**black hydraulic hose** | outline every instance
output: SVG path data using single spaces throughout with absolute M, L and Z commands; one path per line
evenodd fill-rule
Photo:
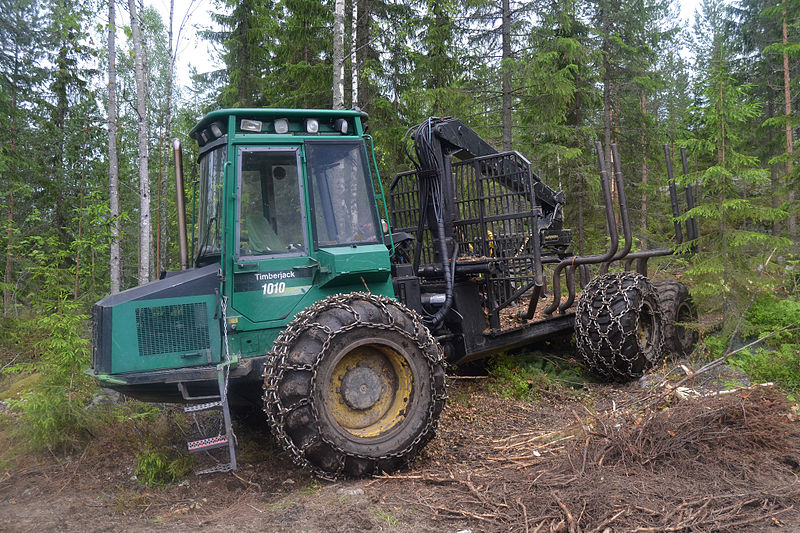
M 611 144 L 611 150 L 613 158 L 614 172 L 614 178 L 617 185 L 618 193 L 620 215 L 624 239 L 625 241 L 622 249 L 615 254 L 610 260 L 602 265 L 601 270 L 601 274 L 607 273 L 610 264 L 627 256 L 631 249 L 632 245 L 632 236 L 625 190 L 624 179 L 621 170 L 621 164 L 618 152 L 618 148 L 617 144 Z M 570 306 L 566 306 L 565 309 Z
M 606 210 L 606 216 L 610 239 L 609 248 L 603 255 L 575 256 L 562 260 L 556 267 L 553 274 L 553 301 L 543 312 L 549 315 L 558 308 L 561 300 L 560 287 L 560 273 L 566 266 L 579 266 L 585 264 L 599 263 L 607 261 L 614 256 L 618 246 L 618 235 L 615 216 L 612 202 L 609 182 L 608 171 L 604 157 L 601 143 L 597 140 L 596 147 L 600 172 L 601 184 Z
M 445 316 L 449 311 L 452 305 L 453 287 L 453 280 L 458 247 L 454 247 L 454 254 L 451 261 L 452 267 L 443 263 L 449 259 L 446 243 L 444 223 L 441 216 L 437 216 L 436 219 L 440 248 L 440 252 L 443 264 L 443 272 L 445 280 L 445 301 L 439 309 L 434 315 L 429 315 L 424 317 L 424 321 L 431 327 L 436 327 L 442 322 Z M 434 196 L 433 201 L 439 200 Z
M 430 204 L 431 212 L 434 216 L 439 244 L 439 253 L 441 258 L 445 283 L 445 301 L 435 314 L 423 317 L 426 324 L 432 327 L 438 326 L 452 307 L 455 271 L 458 248 L 457 243 L 454 247 L 453 258 L 448 253 L 445 226 L 441 210 L 441 183 L 444 178 L 437 158 L 433 151 L 430 140 L 432 133 L 431 123 L 435 119 L 430 119 L 409 130 L 406 135 L 413 129 L 412 138 L 414 142 L 417 160 L 412 159 L 417 167 L 421 183 L 420 187 L 423 192 L 422 196 L 426 199 L 420 206 L 421 211 L 427 210 Z M 422 238 L 421 232 L 417 232 L 418 248 Z M 420 212 L 420 219 L 424 218 L 424 212 Z M 415 264 L 420 264 L 415 256 Z

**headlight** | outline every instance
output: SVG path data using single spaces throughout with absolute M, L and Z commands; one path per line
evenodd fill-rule
M 305 121 L 306 128 L 306 132 L 310 134 L 314 134 L 318 133 L 319 129 L 319 124 L 318 119 L 310 118 Z
M 274 120 L 274 125 L 275 133 L 280 134 L 285 134 L 289 132 L 289 124 L 288 119 L 284 118 Z
M 254 120 L 246 119 L 241 119 L 241 129 L 245 131 L 261 132 L 262 126 L 262 122 Z

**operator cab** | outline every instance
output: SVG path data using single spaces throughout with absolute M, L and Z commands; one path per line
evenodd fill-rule
M 234 283 L 224 283 L 221 290 L 231 307 L 229 325 L 239 333 L 283 326 L 295 313 L 332 293 L 361 290 L 394 296 L 390 279 L 389 252 L 384 243 L 374 189 L 375 185 L 363 123 L 367 115 L 359 111 L 256 109 L 236 109 L 211 112 L 190 133 L 200 146 L 200 185 L 195 266 L 219 264 L 223 278 Z M 271 345 L 267 338 L 244 345 L 262 353 Z
M 278 335 L 298 312 L 331 295 L 363 291 L 394 298 L 388 247 L 384 244 L 376 199 L 382 199 L 371 144 L 364 131 L 365 112 L 335 110 L 223 109 L 207 114 L 190 133 L 199 144 L 199 186 L 196 191 L 197 213 L 193 218 L 192 261 L 189 270 L 167 273 L 164 278 L 103 299 L 93 309 L 96 340 L 91 374 L 127 393 L 163 402 L 178 390 L 169 383 L 196 381 L 216 376 L 215 364 L 235 354 L 242 362 L 234 372 L 247 380 L 260 381 L 260 367 Z

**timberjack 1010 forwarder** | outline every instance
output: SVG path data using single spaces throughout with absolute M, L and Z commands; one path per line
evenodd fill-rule
M 667 248 L 630 253 L 632 241 L 623 181 L 615 146 L 613 179 L 598 142 L 597 151 L 610 245 L 602 255 L 577 256 L 570 253 L 571 232 L 563 227 L 564 194 L 546 186 L 519 152 L 498 152 L 456 118 L 432 118 L 407 131 L 415 170 L 397 175 L 385 196 L 377 171 L 371 138 L 365 134 L 366 113 L 357 111 L 262 109 L 225 109 L 207 114 L 190 134 L 199 144 L 199 211 L 189 266 L 179 142 L 175 141 L 181 271 L 164 273 L 161 279 L 105 298 L 93 307 L 94 338 L 91 373 L 103 385 L 144 400 L 185 402 L 187 412 L 220 408 L 224 421 L 219 435 L 189 443 L 190 451 L 227 448 L 231 460 L 210 470 L 221 471 L 237 467 L 228 401 L 262 401 L 272 432 L 297 463 L 326 478 L 390 472 L 405 464 L 432 438 L 445 400 L 445 364 L 465 362 L 574 330 L 579 354 L 593 372 L 610 381 L 638 377 L 670 351 L 687 352 L 695 341 L 695 332 L 682 326 L 696 315 L 685 285 L 665 281 L 658 289 L 646 278 L 648 258 L 673 253 Z M 685 227 L 691 240 L 698 232 L 691 219 Z M 618 209 L 612 204 L 611 179 L 615 180 Z M 677 193 L 671 184 L 673 212 L 678 215 Z M 607 273 L 613 262 L 620 264 L 619 272 Z M 553 280 L 546 294 L 545 271 Z M 576 276 L 582 291 L 576 305 Z M 624 238 L 618 236 L 617 210 Z

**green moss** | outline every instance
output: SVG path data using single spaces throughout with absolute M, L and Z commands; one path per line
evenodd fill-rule
M 573 391 L 581 388 L 589 379 L 584 375 L 582 367 L 573 361 L 556 356 L 547 355 L 540 352 L 530 352 L 513 356 L 504 354 L 494 357 L 489 364 L 491 379 L 490 390 L 503 397 L 511 397 L 519 399 L 532 399 L 547 391 Z
M 785 344 L 776 349 L 762 348 L 751 351 L 744 350 L 728 360 L 730 364 L 744 371 L 756 382 L 774 382 L 795 393 L 800 392 L 800 344 Z

